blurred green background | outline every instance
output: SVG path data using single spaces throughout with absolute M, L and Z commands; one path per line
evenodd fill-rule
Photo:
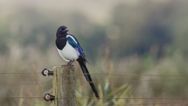
M 51 103 L 47 103 L 41 98 L 45 92 L 51 89 L 51 79 L 42 77 L 40 73 L 42 69 L 46 67 L 51 68 L 54 66 L 62 65 L 64 63 L 60 58 L 55 47 L 55 35 L 57 28 L 61 25 L 67 25 L 71 33 L 77 37 L 84 49 L 89 62 L 88 66 L 91 74 L 103 99 L 97 101 L 94 97 L 87 83 L 83 77 L 81 71 L 76 71 L 77 91 L 76 97 L 79 106 L 130 106 L 134 105 L 145 106 L 187 106 L 188 86 L 188 68 L 187 64 L 188 50 L 187 42 L 188 40 L 188 1 L 184 0 L 94 0 L 96 1 L 88 0 L 37 0 L 0 0 L 0 102 L 1 106 L 50 106 Z

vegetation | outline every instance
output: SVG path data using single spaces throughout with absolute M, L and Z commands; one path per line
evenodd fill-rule
M 187 100 L 188 92 L 187 77 L 188 73 L 187 58 L 188 49 L 187 44 L 188 37 L 187 26 L 186 22 L 188 21 L 187 6 L 188 2 L 184 0 L 182 1 L 166 0 L 166 2 L 155 0 L 141 0 L 134 3 L 130 3 L 122 0 L 121 3 L 110 1 L 108 6 L 101 7 L 97 9 L 102 10 L 106 8 L 110 8 L 108 12 L 98 11 L 93 13 L 92 17 L 90 11 L 85 12 L 83 7 L 75 7 L 79 9 L 71 10 L 69 7 L 67 11 L 62 2 L 63 7 L 49 6 L 45 7 L 43 3 L 38 7 L 34 4 L 27 5 L 20 2 L 14 4 L 12 7 L 3 2 L 0 2 L 0 76 L 0 105 L 5 106 L 50 106 L 51 103 L 47 103 L 41 98 L 45 92 L 51 90 L 51 82 L 50 78 L 43 78 L 40 73 L 45 66 L 51 68 L 54 66 L 63 64 L 56 51 L 54 44 L 56 29 L 63 24 L 68 26 L 72 34 L 76 35 L 80 41 L 87 55 L 89 61 L 88 63 L 91 75 L 95 82 L 100 93 L 101 99 L 99 101 L 95 99 L 89 87 L 83 77 L 81 71 L 77 71 L 77 101 L 79 106 L 129 106 L 133 105 L 146 106 L 181 106 L 188 104 Z M 104 18 L 97 18 L 98 14 L 103 14 Z M 86 4 L 90 6 L 95 5 L 91 3 Z M 47 5 L 52 3 L 47 0 Z M 85 7 L 89 10 L 92 7 Z M 7 5 L 4 7 L 3 3 Z

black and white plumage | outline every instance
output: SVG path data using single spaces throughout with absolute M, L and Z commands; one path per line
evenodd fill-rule
M 74 61 L 78 61 L 79 64 L 86 79 L 89 83 L 96 97 L 99 98 L 99 96 L 95 86 L 92 80 L 88 70 L 86 66 L 86 60 L 84 52 L 77 39 L 72 35 L 68 33 L 68 30 L 66 26 L 60 26 L 57 31 L 56 34 L 56 46 L 59 54 L 64 60 L 70 64 Z

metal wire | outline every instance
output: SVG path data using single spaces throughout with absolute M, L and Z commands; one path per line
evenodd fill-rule
M 150 103 L 137 103 L 139 104 L 133 103 L 135 104 L 128 103 L 128 105 L 133 105 L 156 104 L 176 105 L 180 104 L 183 105 L 187 105 L 181 102 L 187 102 L 188 100 L 188 98 L 155 98 L 137 97 L 132 98 L 126 97 L 117 97 L 111 98 L 103 97 L 105 98 L 100 98 L 100 100 L 116 100 L 120 99 L 127 100 L 132 100 L 136 101 L 145 100 L 152 100 L 148 102 Z M 109 75 L 111 77 L 115 77 L 119 78 L 121 76 L 141 76 L 143 77 L 156 78 L 162 76 L 159 74 L 152 74 L 140 75 L 133 73 L 112 73 L 101 73 L 97 72 L 99 73 L 91 73 L 92 76 L 100 76 Z M 24 77 L 26 76 L 26 75 L 31 77 L 38 74 L 40 75 L 41 73 L 9 73 L 0 73 L 0 76 L 9 76 L 5 78 L 7 79 L 14 76 L 20 77 L 20 75 Z M 8 97 L 4 96 L 6 97 L 0 97 L 1 98 L 19 99 L 43 99 L 43 97 L 41 96 L 26 97 L 22 96 L 12 96 Z M 179 79 L 180 80 L 185 79 L 185 76 L 181 76 L 172 74 L 170 75 L 164 76 L 169 80 Z M 38 85 L 41 83 L 36 80 L 30 80 L 30 83 L 29 80 L 26 84 L 26 82 L 18 83 L 20 84 L 27 85 L 25 84 L 32 85 Z M 159 79 L 127 79 L 130 80 L 141 80 L 146 81 L 157 80 L 161 80 Z M 76 97 L 78 98 L 82 98 L 93 99 L 96 97 Z M 5 81 L 3 84 L 13 84 L 11 83 L 5 83 Z M 65 98 L 57 98 L 60 99 L 67 99 Z M 4 78 L 5 77 L 0 77 L 0 78 Z M 0 83 L 1 85 L 2 83 L 0 81 Z M 83 74 L 87 75 L 86 73 Z M 16 83 L 15 85 L 17 85 Z M 34 83 L 31 83 L 32 82 Z M 160 102 L 161 101 L 163 102 Z
M 185 99 L 178 98 L 174 99 L 176 98 L 110 98 L 112 99 L 107 98 L 101 98 L 98 100 L 113 100 L 113 99 L 115 100 L 119 99 L 128 100 L 138 101 L 143 100 L 141 101 L 146 100 L 150 100 L 148 99 L 153 100 L 165 100 L 163 99 L 169 100 L 173 100 L 171 101 L 165 101 L 167 102 L 163 101 L 156 101 L 158 102 L 154 101 L 146 101 L 143 103 L 128 103 L 130 102 L 126 101 L 127 102 L 126 104 L 130 106 L 136 106 L 134 105 L 138 106 L 142 105 L 140 106 L 147 105 L 173 105 L 171 106 L 175 105 L 179 105 L 184 106 L 184 105 L 186 106 L 188 105 L 187 101 L 188 99 L 183 98 Z M 29 100 L 34 99 L 43 99 L 44 97 L 37 96 L 33 97 L 22 97 L 16 96 L 18 97 L 14 96 L 16 97 L 0 97 L 1 98 L 17 99 L 31 99 Z M 95 97 L 77 97 L 77 99 L 80 98 L 87 99 L 85 98 L 90 99 L 95 99 Z M 58 99 L 60 101 L 64 99 L 68 99 L 66 98 L 55 98 Z M 42 101 L 45 102 L 47 101 Z
M 97 72 L 95 73 L 91 73 L 92 76 L 102 76 L 104 77 L 97 77 L 97 79 L 100 79 L 105 77 L 118 78 L 122 78 L 119 76 L 131 76 L 131 75 L 136 77 L 137 76 L 143 76 L 137 79 L 134 79 L 126 77 L 123 79 L 127 79 L 126 81 L 154 81 L 163 80 L 158 77 L 162 76 L 158 74 L 152 74 L 140 75 L 132 73 L 123 73 L 119 74 L 113 73 L 114 74 L 110 73 L 112 74 L 106 73 L 101 73 Z M 0 73 L 0 79 L 20 79 L 24 81 L 19 81 L 19 85 L 41 85 L 42 83 L 43 82 L 39 82 L 39 80 L 32 78 L 32 77 L 36 75 L 41 75 L 42 77 L 41 73 L 7 73 L 3 72 L 5 73 Z M 165 80 L 170 80 L 168 81 L 173 80 L 173 81 L 176 80 L 186 80 L 186 77 L 182 76 L 174 75 L 167 75 L 169 76 L 165 76 Z M 0 84 L 13 85 L 17 85 L 17 83 L 7 82 L 0 82 Z M 25 81 L 27 79 L 23 80 L 23 78 L 23 77 L 27 77 L 31 79 L 27 81 Z M 78 76 L 83 76 L 82 74 L 78 74 L 78 75 L 75 75 L 77 76 L 80 75 Z M 149 79 L 143 79 L 147 77 Z M 87 73 L 83 73 L 86 75 L 87 75 Z M 71 76 L 70 74 L 69 76 Z M 94 78 L 96 77 L 92 77 Z M 90 83 L 92 83 L 91 81 Z
M 127 72 L 123 73 L 107 73 L 97 72 L 99 73 L 95 72 L 97 73 L 92 72 L 92 73 L 89 74 L 92 75 L 101 75 L 102 76 L 103 75 L 116 76 L 120 77 L 118 76 L 138 76 L 153 77 L 160 77 L 163 75 L 157 74 L 148 74 L 142 75 L 134 73 L 125 73 Z M 38 74 L 34 73 L 0 73 L 1 77 L 3 75 L 25 75 L 23 76 L 27 75 L 31 76 L 36 75 L 41 75 L 41 73 L 36 73 Z M 181 78 L 186 76 L 182 76 L 173 74 L 167 74 L 169 75 L 165 75 L 165 77 L 170 77 Z M 88 73 L 84 73 L 84 75 L 88 75 Z
M 151 98 L 147 97 L 117 97 L 111 98 L 103 97 L 98 99 L 105 100 L 106 99 L 107 100 L 114 99 L 118 99 L 133 100 L 168 100 L 179 101 L 183 101 L 181 100 L 185 101 L 183 100 L 187 101 L 188 100 L 187 96 L 186 98 L 161 98 L 149 97 Z M 39 96 L 33 96 L 29 97 L 19 96 L 10 96 L 6 97 L 7 96 L 3 97 L 0 97 L 1 98 L 30 98 L 28 99 L 33 98 L 39 98 L 40 99 L 45 97 Z M 95 99 L 95 97 L 89 97 L 85 96 L 83 97 L 75 97 L 78 98 L 86 98 Z M 65 98 L 57 98 L 60 99 L 67 99 Z
M 101 98 L 98 100 L 103 100 L 104 104 L 106 99 L 106 101 L 112 100 L 116 100 L 120 99 L 127 100 L 131 100 L 129 101 L 125 101 L 127 102 L 126 104 L 130 106 L 136 106 L 134 105 L 138 106 L 143 105 L 141 106 L 146 105 L 178 105 L 185 106 L 183 105 L 187 106 L 188 103 L 186 103 L 188 99 L 188 98 L 149 98 L 139 97 L 135 98 L 137 97 L 133 98 L 125 97 L 117 98 L 119 97 L 113 98 L 107 98 L 103 97 L 105 98 Z M 35 99 L 43 99 L 44 97 L 39 96 L 27 97 L 15 96 L 13 97 L 7 97 L 6 98 L 13 99 L 30 99 L 28 100 Z M 95 97 L 77 97 L 78 100 L 78 98 L 85 99 L 95 99 Z M 131 101 L 132 99 L 134 102 L 138 102 L 141 101 L 145 103 L 130 103 Z M 57 101 L 60 101 L 64 99 L 68 99 L 66 98 L 55 98 L 59 100 Z M 6 97 L 1 97 L 0 98 L 4 98 Z M 146 100 L 146 101 L 142 101 L 145 100 Z M 150 101 L 147 100 L 152 100 Z M 43 102 L 45 102 L 44 100 Z

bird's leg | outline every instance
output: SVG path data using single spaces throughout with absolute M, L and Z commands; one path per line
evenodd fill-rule
M 75 60 L 71 60 L 66 64 L 68 65 L 72 65 L 72 64 L 74 61 Z

